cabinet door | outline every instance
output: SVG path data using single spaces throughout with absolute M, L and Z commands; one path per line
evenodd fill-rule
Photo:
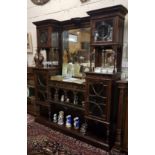
M 47 96 L 48 82 L 48 72 L 46 71 L 40 70 L 36 70 L 35 73 L 35 77 L 36 91 L 36 95 L 37 101 L 45 102 L 47 100 Z
M 38 36 L 37 42 L 38 40 L 38 47 L 41 48 L 46 48 L 51 47 L 51 34 L 50 36 L 51 32 L 51 28 L 49 27 L 41 27 L 43 28 L 38 28 L 37 31 L 37 36 L 38 34 L 37 38 Z
M 99 119 L 106 121 L 109 121 L 110 106 L 111 96 L 111 86 L 112 88 L 111 80 L 91 79 L 87 81 L 87 95 L 86 99 L 87 105 L 87 115 L 89 115 L 91 117 L 97 117 L 95 118 Z
M 114 20 L 110 18 L 110 19 L 108 18 L 106 19 L 101 19 L 92 21 L 93 27 L 92 32 L 93 30 L 92 36 L 93 34 L 92 39 L 93 43 L 101 43 L 112 42 L 113 40 L 113 32 L 114 26 L 113 28 L 114 22 Z

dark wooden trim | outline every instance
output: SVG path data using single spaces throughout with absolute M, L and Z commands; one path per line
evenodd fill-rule
M 115 5 L 117 6 L 108 7 L 100 9 L 89 11 L 87 13 L 88 15 L 92 16 L 96 16 L 103 15 L 101 16 L 105 15 L 109 16 L 109 14 L 114 14 L 119 13 L 123 15 L 124 16 L 127 14 L 128 10 L 122 5 Z

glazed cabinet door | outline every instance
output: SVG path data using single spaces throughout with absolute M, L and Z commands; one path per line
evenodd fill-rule
M 87 115 L 94 118 L 105 121 L 109 121 L 110 119 L 110 108 L 111 96 L 112 82 L 111 80 L 97 79 L 87 79 L 87 83 L 86 85 L 87 89 L 86 100 L 86 115 Z
M 47 96 L 48 82 L 48 72 L 43 70 L 37 70 L 36 68 L 35 73 L 35 78 L 36 92 L 36 97 L 37 103 L 42 102 L 42 103 L 47 101 Z
M 45 27 L 41 27 L 37 28 L 37 43 L 39 48 L 49 48 L 51 45 L 51 34 L 50 36 L 52 29 L 52 28 L 48 26 L 43 26 Z
M 102 18 L 104 19 L 93 20 L 92 23 L 92 43 L 101 43 L 112 42 L 113 40 L 113 35 L 114 23 L 114 19 L 112 18 L 105 18 L 107 19 Z

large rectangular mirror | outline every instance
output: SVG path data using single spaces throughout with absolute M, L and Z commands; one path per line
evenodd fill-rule
M 62 36 L 62 44 L 63 56 L 63 60 L 62 75 L 65 76 L 69 76 L 82 77 L 84 72 L 87 71 L 89 71 L 90 67 L 90 28 L 82 28 L 78 29 L 75 29 L 63 31 Z

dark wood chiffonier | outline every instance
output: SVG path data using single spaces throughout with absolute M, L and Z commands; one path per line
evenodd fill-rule
M 43 49 L 46 49 L 47 61 L 52 62 L 50 66 L 42 65 L 33 69 L 35 85 L 35 102 L 38 107 L 36 121 L 93 145 L 104 149 L 108 152 L 115 153 L 123 151 L 127 151 L 127 105 L 126 107 L 127 101 L 126 93 L 127 85 L 125 82 L 119 81 L 121 77 L 121 69 L 123 45 L 124 20 L 128 10 L 122 5 L 115 6 L 87 12 L 89 17 L 75 18 L 65 21 L 47 20 L 35 22 L 34 23 L 37 27 L 37 37 L 38 53 Z M 76 128 L 74 120 L 75 118 L 80 120 L 80 125 Z M 68 123 L 68 118 L 72 117 L 72 122 Z

